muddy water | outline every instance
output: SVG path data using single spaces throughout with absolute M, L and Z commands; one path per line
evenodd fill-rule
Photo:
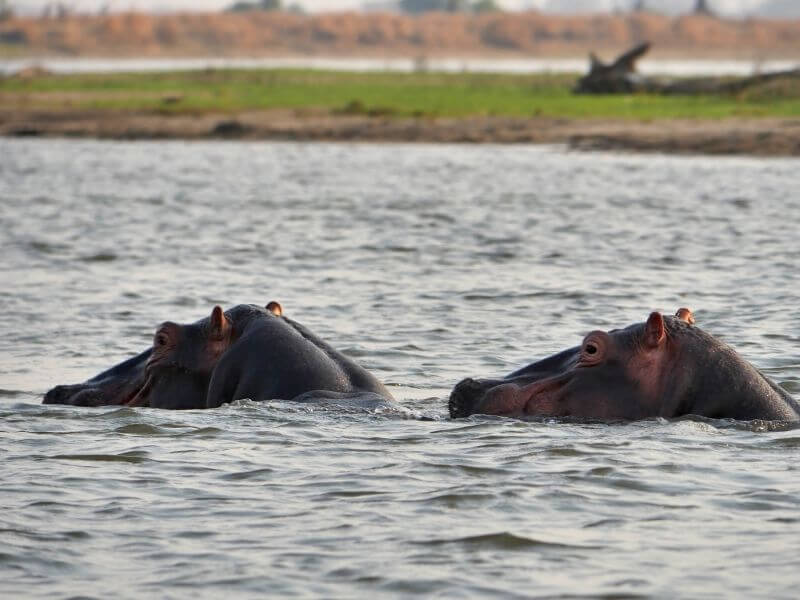
M 557 148 L 472 146 L 198 143 L 103 143 L 87 141 L 0 140 L 0 299 L 0 591 L 4 597 L 54 598 L 385 597 L 659 597 L 663 598 L 796 597 L 800 493 L 798 429 L 720 422 L 650 420 L 629 425 L 572 424 L 477 417 L 455 423 L 446 419 L 445 399 L 454 382 L 467 374 L 498 374 L 566 346 L 591 329 L 624 325 L 644 318 L 650 310 L 692 306 L 700 325 L 724 338 L 788 389 L 800 393 L 800 306 L 798 289 L 800 160 L 572 154 Z M 155 326 L 165 319 L 193 322 L 215 305 L 280 300 L 288 314 L 364 364 L 386 383 L 409 413 L 243 401 L 212 411 L 171 412 L 142 409 L 40 406 L 41 393 L 56 383 L 79 381 L 147 346 Z

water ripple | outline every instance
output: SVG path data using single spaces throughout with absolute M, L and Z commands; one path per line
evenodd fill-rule
M 103 454 L 67 454 L 48 456 L 47 459 L 66 460 L 89 461 L 114 462 L 142 463 L 148 460 L 147 453 L 133 451 L 117 455 Z
M 84 140 L 0 140 L 0 230 L 5 328 L 0 339 L 0 589 L 7 598 L 150 597 L 426 597 L 549 598 L 796 597 L 799 424 L 690 418 L 607 424 L 565 419 L 447 418 L 446 399 L 455 382 L 466 376 L 495 376 L 579 342 L 587 331 L 643 320 L 651 310 L 691 306 L 701 326 L 726 339 L 792 393 L 800 389 L 796 224 L 800 221 L 798 160 L 581 154 L 537 147 L 232 143 L 116 143 Z M 158 323 L 195 321 L 214 306 L 276 299 L 289 315 L 356 358 L 384 381 L 407 411 L 242 400 L 215 410 L 170 412 L 143 408 L 42 406 L 41 395 L 54 384 L 81 381 L 149 346 Z
M 538 548 L 595 550 L 601 547 L 596 547 L 572 545 L 560 543 L 542 541 L 537 539 L 519 536 L 509 532 L 501 532 L 458 538 L 448 538 L 434 539 L 416 542 L 417 544 L 426 546 L 457 545 L 469 549 L 481 549 L 517 551 Z

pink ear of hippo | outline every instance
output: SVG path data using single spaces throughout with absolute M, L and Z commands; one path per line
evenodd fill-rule
M 215 339 L 220 339 L 224 338 L 230 328 L 230 324 L 221 307 L 217 305 L 213 308 L 210 319 L 210 336 Z
M 695 324 L 695 319 L 691 310 L 685 307 L 681 307 L 683 308 L 679 308 L 675 315 L 678 319 L 683 321 L 690 325 Z
M 652 312 L 649 316 L 645 326 L 644 341 L 647 346 L 656 347 L 662 343 L 665 338 L 665 327 L 662 315 L 658 312 Z
M 270 312 L 276 316 L 282 316 L 283 312 L 282 307 L 280 303 L 276 301 L 271 301 L 266 305 L 266 309 Z

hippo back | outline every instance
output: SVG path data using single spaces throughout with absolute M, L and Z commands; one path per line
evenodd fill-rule
M 303 394 L 318 390 L 339 393 L 374 393 L 391 400 L 391 394 L 377 379 L 360 366 L 320 339 L 300 324 L 284 316 L 277 316 L 262 309 L 249 319 L 240 336 L 221 359 L 212 376 L 206 405 L 211 408 L 236 399 L 248 398 L 254 400 L 281 399 L 291 400 Z

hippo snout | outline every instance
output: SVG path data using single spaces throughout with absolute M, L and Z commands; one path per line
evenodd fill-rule
M 96 388 L 79 385 L 58 385 L 47 392 L 44 397 L 43 404 L 65 404 L 77 406 L 97 406 L 102 402 L 103 398 L 102 391 Z
M 471 378 L 467 378 L 458 383 L 451 393 L 448 405 L 451 418 L 462 418 L 467 417 L 474 413 L 475 408 L 484 393 L 485 386 L 479 382 Z
M 74 394 L 74 386 L 62 385 L 58 385 L 47 392 L 44 397 L 43 404 L 65 404 L 69 397 Z

